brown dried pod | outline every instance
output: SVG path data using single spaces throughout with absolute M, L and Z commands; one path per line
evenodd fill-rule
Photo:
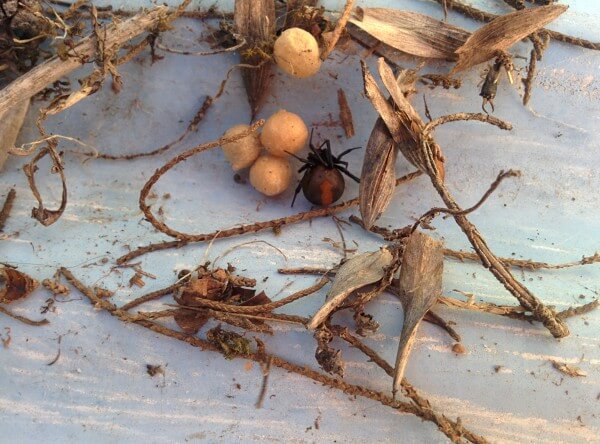
M 272 64 L 271 57 L 272 47 L 275 37 L 275 5 L 274 0 L 235 0 L 234 19 L 237 33 L 248 42 L 240 51 L 243 63 L 255 66 L 257 68 L 243 68 L 242 73 L 248 99 L 251 108 L 252 118 L 258 113 L 270 85 Z
M 381 42 L 403 52 L 420 57 L 441 59 L 456 60 L 457 56 L 454 52 L 466 42 L 470 35 L 468 31 L 419 13 L 387 8 L 363 8 L 357 7 L 351 17 L 350 22 Z
M 363 162 L 359 192 L 360 208 L 364 228 L 368 231 L 385 210 L 391 201 L 395 187 L 395 167 L 397 155 L 397 145 L 394 141 L 385 123 L 382 118 L 378 118 L 372 131 L 368 141 Z M 402 70 L 395 80 L 405 95 L 413 88 L 416 77 L 415 71 L 409 70 Z M 365 85 L 365 89 L 371 89 L 371 85 Z M 391 105 L 391 98 L 387 102 Z
M 0 282 L 3 286 L 0 290 L 0 303 L 10 303 L 26 297 L 38 287 L 39 283 L 37 281 L 26 274 L 9 267 L 0 267 Z
M 442 289 L 443 257 L 443 247 L 442 243 L 418 231 L 414 231 L 409 238 L 404 251 L 398 284 L 398 293 L 404 309 L 404 320 L 396 361 L 393 388 L 394 395 L 400 387 L 404 372 L 414 341 L 417 329 L 423 317 L 441 295 Z
M 3 111 L 0 111 L 0 170 L 2 170 L 4 164 L 7 158 L 8 158 L 9 150 L 13 148 L 25 119 L 31 101 L 27 99 Z
M 461 47 L 456 50 L 459 60 L 450 73 L 456 73 L 494 58 L 500 52 L 506 51 L 512 45 L 538 30 L 554 20 L 569 8 L 565 5 L 554 4 L 546 6 L 524 9 L 498 17 L 476 31 L 471 35 Z

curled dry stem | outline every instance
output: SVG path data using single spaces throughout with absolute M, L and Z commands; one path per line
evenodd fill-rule
M 173 248 L 179 248 L 184 246 L 191 242 L 204 242 L 219 238 L 227 238 L 246 234 L 255 233 L 266 229 L 270 229 L 313 219 L 319 217 L 327 217 L 355 206 L 359 204 L 359 199 L 355 198 L 339 204 L 323 208 L 318 208 L 305 212 L 298 213 L 294 215 L 262 222 L 258 222 L 250 224 L 217 231 L 210 233 L 194 235 L 193 240 L 187 239 L 183 239 L 152 244 L 138 248 L 124 255 L 117 259 L 117 264 L 123 264 L 131 260 L 147 253 Z M 396 179 L 396 186 L 410 181 L 420 176 L 422 172 L 416 171 Z
M 249 129 L 241 133 L 231 137 L 223 137 L 217 140 L 199 145 L 180 154 L 170 160 L 160 168 L 155 171 L 154 173 L 142 188 L 139 199 L 140 208 L 150 223 L 158 230 L 172 237 L 190 242 L 199 241 L 205 235 L 196 235 L 183 233 L 168 227 L 165 223 L 158 220 L 152 213 L 150 207 L 145 201 L 153 186 L 160 178 L 164 174 L 176 165 L 201 152 L 220 146 L 224 144 L 233 142 L 243 138 L 255 131 L 264 124 L 264 120 L 261 119 L 251 125 Z

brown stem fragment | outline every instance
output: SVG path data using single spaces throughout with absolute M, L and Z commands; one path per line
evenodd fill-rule
M 0 231 L 3 231 L 4 227 L 12 209 L 13 203 L 15 199 L 16 195 L 16 190 L 13 188 L 11 188 L 8 193 L 5 199 L 4 203 L 0 212 Z
M 398 284 L 398 294 L 404 308 L 404 320 L 396 360 L 392 393 L 394 397 L 400 386 L 416 334 L 417 329 L 424 316 L 435 303 L 442 292 L 443 254 L 442 243 L 418 231 L 414 231 L 409 238 L 404 251 Z
M 327 46 L 321 55 L 321 60 L 325 60 L 334 49 L 341 35 L 344 30 L 349 19 L 354 4 L 354 0 L 347 0 L 344 9 L 340 18 L 337 23 L 335 28 L 331 34 L 328 39 Z
M 341 87 L 338 91 L 338 103 L 340 110 L 340 121 L 342 122 L 342 126 L 345 132 L 346 138 L 351 138 L 355 135 L 355 131 L 353 122 L 352 113 L 347 100 L 344 90 Z
M 395 400 L 385 394 L 358 385 L 350 384 L 344 381 L 321 373 L 308 367 L 297 365 L 275 355 L 268 355 L 263 352 L 256 353 L 251 352 L 238 354 L 231 356 L 235 358 L 248 359 L 261 364 L 270 358 L 272 366 L 306 377 L 329 387 L 337 389 L 351 396 L 361 396 L 371 399 L 400 412 L 413 414 L 437 425 L 439 430 L 455 443 L 463 442 L 464 438 L 475 444 L 484 444 L 489 443 L 486 439 L 466 429 L 461 425 L 459 420 L 455 421 L 450 420 L 443 415 L 434 411 L 427 400 L 420 398 L 412 386 L 407 383 L 404 387 L 413 403 Z M 211 343 L 198 337 L 170 329 L 162 325 L 137 317 L 119 309 L 112 303 L 98 298 L 92 290 L 80 281 L 67 269 L 61 267 L 60 271 L 71 284 L 90 300 L 96 307 L 107 311 L 110 315 L 118 317 L 122 321 L 128 323 L 135 323 L 154 332 L 176 339 L 203 350 L 215 351 L 223 354 L 223 350 Z
M 210 233 L 194 235 L 194 239 L 183 239 L 152 244 L 138 248 L 122 256 L 117 259 L 117 264 L 123 264 L 128 262 L 133 259 L 148 253 L 173 248 L 180 248 L 192 242 L 203 242 L 215 239 L 227 238 L 246 234 L 255 233 L 264 230 L 309 220 L 319 217 L 327 217 L 346 210 L 359 204 L 359 199 L 355 198 L 330 207 L 320 208 L 268 221 L 254 223 L 217 231 Z M 396 186 L 406 183 L 420 176 L 422 172 L 416 171 L 401 177 L 396 180 Z

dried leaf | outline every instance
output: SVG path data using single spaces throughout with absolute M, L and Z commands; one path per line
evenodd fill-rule
M 442 290 L 443 248 L 442 243 L 416 230 L 409 238 L 404 251 L 398 284 L 398 293 L 404 308 L 404 321 L 396 360 L 393 393 L 397 391 L 400 386 L 416 334 L 417 329 L 426 312 L 431 308 L 441 294 Z
M 243 68 L 242 74 L 252 114 L 252 121 L 259 110 L 269 88 L 271 80 L 271 70 L 272 64 L 270 60 L 271 49 L 275 36 L 275 5 L 274 0 L 235 0 L 234 19 L 237 33 L 246 39 L 247 45 L 240 50 L 243 63 L 257 66 L 257 68 Z
M 209 317 L 206 311 L 193 311 L 182 309 L 175 313 L 174 318 L 175 321 L 182 331 L 188 334 L 192 335 L 196 334 L 209 319 Z
M 20 272 L 15 269 L 7 267 L 0 267 L 0 281 L 3 285 L 3 288 L 0 288 L 0 303 L 10 303 L 26 297 L 38 287 L 39 282 L 24 273 Z
M 326 372 L 330 374 L 335 374 L 343 378 L 345 369 L 345 364 L 341 355 L 341 350 L 337 350 L 329 346 L 329 344 L 333 339 L 333 333 L 323 325 L 316 330 L 314 336 L 317 342 L 317 347 L 315 353 L 315 358 L 321 368 Z
M 464 70 L 495 57 L 499 51 L 505 51 L 511 46 L 554 20 L 568 9 L 567 5 L 554 4 L 540 7 L 523 9 L 498 17 L 472 34 L 461 47 L 456 50 L 459 59 L 450 74 Z
M 308 324 L 307 328 L 314 330 L 348 297 L 356 290 L 380 280 L 384 277 L 387 269 L 391 264 L 393 259 L 392 254 L 385 246 L 378 251 L 360 254 L 355 255 L 343 264 L 341 266 L 336 274 L 335 279 L 327 296 L 327 301 L 317 312 Z
M 427 58 L 456 59 L 456 50 L 463 45 L 470 35 L 468 31 L 434 19 L 426 15 L 413 12 L 387 8 L 356 8 L 350 22 L 385 44 L 408 54 Z
M 586 377 L 587 373 L 578 367 L 568 364 L 552 360 L 553 367 L 562 373 L 572 377 Z
M 246 306 L 263 305 L 272 302 L 272 300 L 268 297 L 264 291 L 261 291 L 261 292 L 248 298 L 243 298 L 242 296 L 242 303 L 239 305 Z M 245 289 L 243 290 L 247 290 L 249 289 Z

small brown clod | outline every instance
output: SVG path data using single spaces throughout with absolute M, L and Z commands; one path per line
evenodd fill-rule
M 468 352 L 465 346 L 460 343 L 456 343 L 452 346 L 452 350 L 455 354 L 459 355 L 464 355 L 468 353 Z

